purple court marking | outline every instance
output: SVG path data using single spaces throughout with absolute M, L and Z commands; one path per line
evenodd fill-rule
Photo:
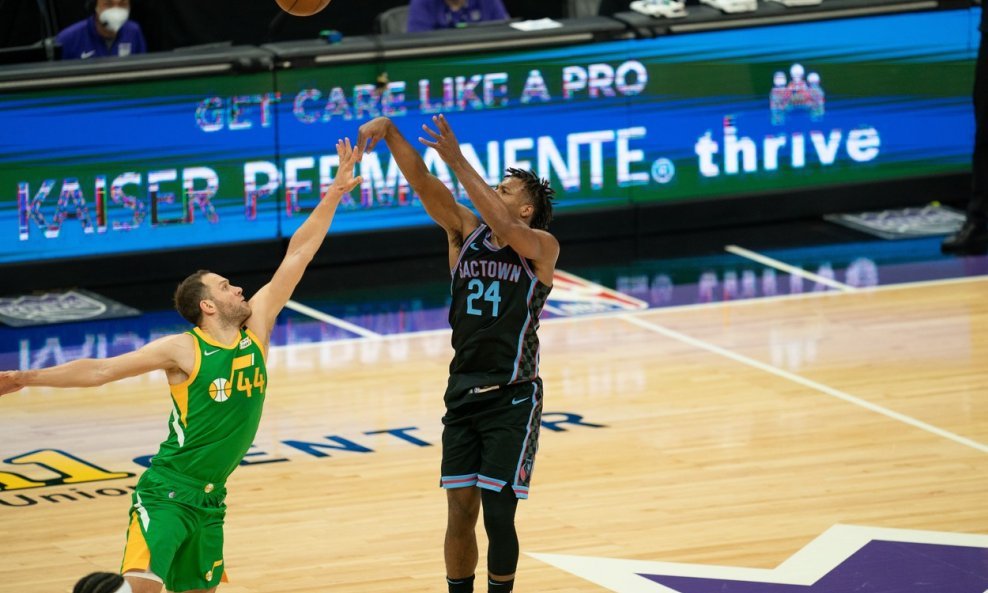
M 534 558 L 618 593 L 982 593 L 988 590 L 988 535 L 874 527 L 838 524 L 831 527 L 773 569 L 541 553 L 526 553 Z M 724 543 L 723 553 L 747 555 L 745 547 Z
M 868 543 L 812 585 L 781 584 L 647 574 L 640 575 L 680 593 L 983 593 L 988 589 L 988 552 L 986 548 L 876 540 Z

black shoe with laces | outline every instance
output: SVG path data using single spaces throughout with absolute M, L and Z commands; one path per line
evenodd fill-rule
M 983 253 L 988 251 L 988 224 L 982 222 L 978 222 L 968 219 L 958 231 L 944 240 L 941 245 L 941 251 L 944 253 Z

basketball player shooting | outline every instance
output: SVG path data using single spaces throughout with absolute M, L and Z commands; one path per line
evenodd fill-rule
M 171 592 L 212 592 L 225 577 L 223 540 L 225 481 L 244 457 L 256 434 L 267 389 L 266 359 L 273 325 L 326 236 L 341 198 L 363 181 L 352 173 L 361 155 L 345 140 L 337 143 L 340 166 L 336 178 L 303 224 L 293 233 L 285 257 L 269 282 L 247 301 L 241 289 L 219 274 L 201 270 L 182 281 L 174 294 L 177 311 L 194 326 L 189 332 L 160 338 L 133 352 L 108 359 L 82 359 L 42 370 L 0 372 L 0 395 L 16 391 L 26 386 L 93 387 L 156 370 L 165 370 L 174 406 L 169 423 L 169 435 L 140 479 L 131 500 L 130 521 L 121 572 L 134 593 L 159 593 L 163 585 Z
M 449 593 L 472 593 L 478 556 L 475 528 L 482 505 L 488 544 L 488 592 L 511 593 L 520 550 L 514 522 L 518 499 L 527 498 L 538 441 L 543 398 L 539 367 L 538 317 L 550 291 L 560 245 L 547 230 L 551 218 L 553 190 L 533 172 L 509 168 L 501 183 L 492 189 L 464 157 L 448 121 L 441 114 L 432 120 L 436 130 L 422 125 L 429 137 L 418 140 L 435 150 L 451 168 L 481 217 L 459 202 L 442 181 L 430 174 L 421 156 L 386 117 L 373 120 L 359 128 L 357 151 L 370 150 L 383 139 L 431 218 L 446 231 L 452 281 L 450 315 L 454 353 L 446 392 L 440 485 L 447 491 L 448 519 L 444 548 Z

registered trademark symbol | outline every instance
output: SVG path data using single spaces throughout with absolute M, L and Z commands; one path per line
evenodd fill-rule
M 651 177 L 658 183 L 665 184 L 671 181 L 675 175 L 675 166 L 668 158 L 658 158 L 653 164 L 651 170 Z

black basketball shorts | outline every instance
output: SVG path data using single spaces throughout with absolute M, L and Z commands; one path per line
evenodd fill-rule
M 518 499 L 527 498 L 538 444 L 543 395 L 541 378 L 536 380 L 499 387 L 495 397 L 489 388 L 476 388 L 485 396 L 474 403 L 469 402 L 447 412 L 443 419 L 444 429 L 442 439 L 443 449 L 440 486 L 449 489 L 475 486 L 494 491 L 500 491 L 509 484 Z

